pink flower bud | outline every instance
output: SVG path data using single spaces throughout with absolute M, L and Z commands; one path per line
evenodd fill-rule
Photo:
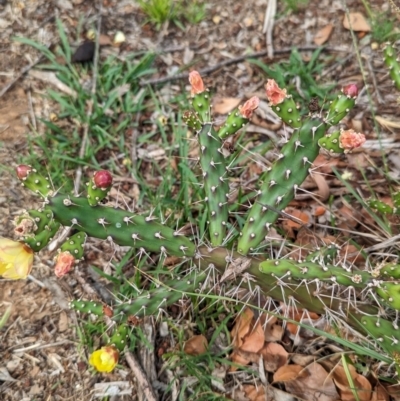
M 356 84 L 349 84 L 344 87 L 343 88 L 342 90 L 345 95 L 352 98 L 356 98 L 358 95 L 358 88 Z
M 193 96 L 197 94 L 199 94 L 205 91 L 204 84 L 199 72 L 195 71 L 191 71 L 189 75 L 189 81 L 192 87 L 191 91 L 191 95 Z
M 113 179 L 111 174 L 109 171 L 105 170 L 101 170 L 96 172 L 95 172 L 93 176 L 93 181 L 95 185 L 97 188 L 106 189 L 110 188 L 112 184 Z
M 67 274 L 71 270 L 75 263 L 75 259 L 71 253 L 67 251 L 66 251 L 59 253 L 56 258 L 55 273 L 55 275 L 59 278 Z
M 241 106 L 239 106 L 239 111 L 241 115 L 245 118 L 250 119 L 253 113 L 253 111 L 257 109 L 259 105 L 260 99 L 256 96 L 254 96 L 248 100 Z
M 355 148 L 362 146 L 365 142 L 366 140 L 365 135 L 360 133 L 356 133 L 353 129 L 348 129 L 350 130 L 341 130 L 341 132 L 339 138 L 339 144 L 341 148 L 345 150 L 345 154 L 346 153 L 350 151 Z
M 272 106 L 275 106 L 283 102 L 287 96 L 287 92 L 286 89 L 282 89 L 277 85 L 276 81 L 272 79 L 268 79 L 265 87 L 266 89 L 266 95 Z
M 21 180 L 23 180 L 27 178 L 29 174 L 32 170 L 32 167 L 28 165 L 18 165 L 16 169 L 17 177 Z

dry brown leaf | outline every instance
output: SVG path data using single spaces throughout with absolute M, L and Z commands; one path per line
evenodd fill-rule
M 112 45 L 113 43 L 112 39 L 107 35 L 103 34 L 100 34 L 99 39 L 99 45 L 101 46 Z
M 230 358 L 232 362 L 238 365 L 245 366 L 249 364 L 254 358 L 255 354 L 243 352 L 239 350 L 235 350 L 231 353 Z M 231 372 L 233 372 L 237 370 L 237 366 L 231 366 L 229 370 Z
M 243 351 L 257 353 L 261 350 L 264 344 L 265 339 L 263 330 L 259 319 L 254 327 L 250 329 L 250 332 L 246 335 L 242 344 L 239 348 Z
M 184 346 L 184 352 L 189 355 L 199 355 L 203 354 L 207 351 L 208 343 L 207 338 L 203 335 L 196 335 L 187 340 Z
M 320 364 L 313 362 L 305 368 L 301 376 L 294 380 L 285 382 L 285 385 L 287 392 L 293 395 L 305 400 L 328 401 L 337 401 L 339 398 L 336 388 L 331 377 Z
M 295 380 L 299 377 L 302 377 L 304 372 L 303 373 L 304 368 L 302 366 L 298 365 L 286 365 L 281 367 L 274 373 L 273 377 L 273 381 L 276 382 L 287 382 Z
M 371 397 L 371 401 L 389 401 L 389 395 L 386 389 L 378 383 L 377 384 Z
M 295 238 L 294 229 L 298 229 L 305 225 L 310 224 L 310 215 L 307 213 L 291 207 L 285 209 L 285 213 L 286 213 L 294 218 L 294 221 L 288 218 L 283 219 L 282 226 L 284 230 L 289 238 Z
M 264 331 L 264 338 L 266 342 L 272 342 L 279 341 L 281 340 L 284 333 L 284 331 L 280 322 L 275 316 L 269 316 L 269 315 L 265 313 L 260 316 L 260 320 Z
M 332 25 L 334 24 L 327 24 L 327 25 L 318 31 L 314 37 L 314 43 L 317 45 L 321 45 L 325 43 L 329 38 L 332 32 L 334 26 Z
M 242 100 L 241 98 L 226 97 L 222 98 L 220 97 L 216 97 L 213 102 L 213 110 L 215 113 L 222 114 L 227 114 L 237 107 L 240 104 Z
M 259 353 L 263 356 L 265 370 L 269 372 L 275 372 L 279 368 L 287 364 L 288 358 L 288 352 L 280 344 L 274 343 L 266 343 Z
M 341 366 L 337 366 L 332 373 L 332 376 L 336 386 L 339 390 L 342 401 L 353 401 L 354 397 L 345 369 Z M 357 391 L 360 401 L 368 401 L 371 399 L 372 391 L 372 387 L 370 382 L 363 376 L 358 374 L 353 366 L 349 364 L 348 368 L 355 387 Z
M 263 386 L 256 386 L 248 384 L 243 384 L 242 388 L 249 401 L 265 401 L 265 390 Z
M 236 348 L 240 348 L 243 343 L 243 339 L 250 330 L 251 329 L 251 325 L 254 315 L 253 311 L 249 308 L 246 308 L 238 317 L 234 326 L 231 332 L 231 334 L 233 341 L 232 345 Z
M 353 13 L 349 13 L 349 15 L 344 15 L 343 23 L 343 27 L 348 30 L 352 29 L 354 31 L 370 32 L 371 28 L 368 22 L 364 16 L 359 12 L 355 12 Z

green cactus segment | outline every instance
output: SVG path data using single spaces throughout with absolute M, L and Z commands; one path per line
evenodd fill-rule
M 392 322 L 382 318 L 375 316 L 363 316 L 361 319 L 361 323 L 363 327 L 367 332 L 380 346 L 384 350 L 390 355 L 394 358 L 400 351 L 400 329 Z
M 340 247 L 333 243 L 331 245 L 325 246 L 311 253 L 306 257 L 306 261 L 316 263 L 332 264 L 335 259 L 337 256 L 340 249 Z
M 314 117 L 306 120 L 301 128 L 295 130 L 290 139 L 284 146 L 277 160 L 274 164 L 270 171 L 263 176 L 264 181 L 256 198 L 252 206 L 245 224 L 238 245 L 238 251 L 243 254 L 247 254 L 250 250 L 254 249 L 258 246 L 268 233 L 270 225 L 276 221 L 279 215 L 275 210 L 283 210 L 290 202 L 294 198 L 296 190 L 306 178 L 313 163 L 319 152 L 318 140 L 325 134 L 326 125 L 322 123 L 321 119 Z M 268 208 L 270 205 L 272 209 Z
M 394 212 L 398 212 L 396 211 L 400 210 L 400 192 L 399 192 L 392 194 L 393 204 L 396 209 Z
M 195 130 L 195 131 L 199 131 L 201 129 L 202 125 L 198 117 L 198 114 L 193 111 L 187 111 L 183 114 L 182 118 L 185 124 L 189 127 Z
M 331 103 L 328 110 L 326 117 L 326 122 L 331 125 L 335 125 L 339 123 L 348 113 L 355 105 L 355 97 L 347 96 L 343 93 L 339 93 L 336 97 Z
M 143 216 L 133 214 L 122 209 L 106 207 L 102 205 L 91 207 L 85 198 L 57 195 L 49 199 L 48 207 L 52 210 L 55 219 L 64 226 L 71 226 L 84 232 L 91 237 L 107 240 L 111 240 L 117 244 L 123 246 L 129 246 L 135 248 L 141 248 L 145 251 L 184 257 L 182 256 L 192 257 L 195 253 L 195 245 L 187 238 L 175 232 L 170 228 L 153 221 L 153 218 L 147 218 Z
M 259 266 L 260 271 L 266 274 L 269 274 L 286 282 L 295 280 L 296 281 L 308 280 L 307 281 L 317 280 L 334 283 L 346 286 L 352 286 L 356 288 L 364 288 L 371 280 L 371 273 L 364 271 L 351 272 L 339 266 L 325 265 L 309 262 L 300 263 L 286 259 L 280 260 L 272 260 L 261 262 Z
M 40 195 L 41 197 L 45 198 L 53 193 L 50 182 L 49 178 L 44 176 L 40 174 L 36 170 L 32 168 L 27 174 L 25 178 L 20 178 L 22 185 L 26 187 L 32 191 L 36 194 Z
M 386 203 L 376 199 L 372 199 L 368 201 L 368 205 L 373 209 L 383 214 L 392 214 L 395 212 L 394 211 L 393 207 L 392 207 Z
M 198 114 L 199 118 L 202 123 L 210 122 L 211 121 L 210 110 L 210 95 L 208 90 L 206 90 L 193 96 L 192 100 L 192 104 L 193 108 Z
M 340 153 L 344 153 L 344 149 L 340 147 L 340 143 L 339 139 L 340 135 L 340 131 L 336 131 L 334 132 L 326 135 L 318 141 L 319 146 L 324 149 L 331 153 L 335 153 L 336 154 Z
M 235 134 L 249 122 L 249 119 L 246 118 L 241 115 L 239 110 L 238 108 L 233 111 L 234 112 L 229 113 L 229 114 L 224 124 L 218 131 L 218 136 L 223 139 L 225 139 L 230 136 Z
M 198 134 L 198 138 L 200 149 L 200 155 L 199 157 L 203 175 L 205 193 L 208 210 L 208 219 L 211 244 L 214 246 L 220 246 L 223 242 L 226 236 L 226 226 L 228 219 L 228 211 L 227 198 L 229 194 L 229 186 L 226 175 L 227 174 L 225 160 L 222 151 L 222 141 L 217 134 L 211 124 L 205 124 Z
M 400 264 L 392 263 L 388 263 L 383 266 L 379 268 L 379 278 L 386 281 L 395 280 L 396 280 L 400 279 Z
M 60 223 L 52 219 L 44 228 L 41 232 L 37 230 L 37 234 L 33 236 L 28 236 L 23 239 L 24 242 L 31 247 L 34 252 L 38 252 L 42 249 L 52 240 L 54 236 L 57 232 L 60 226 Z
M 84 250 L 84 245 L 86 241 L 87 236 L 86 233 L 80 231 L 76 233 L 70 237 L 63 243 L 61 247 L 61 251 L 66 251 L 70 252 L 71 256 L 72 254 L 76 260 L 81 259 L 83 258 Z
M 104 316 L 104 308 L 102 304 L 97 302 L 91 301 L 78 300 L 74 300 L 69 303 L 70 308 L 79 312 L 84 313 L 92 314 L 98 316 Z
M 127 343 L 128 335 L 128 325 L 123 323 L 117 327 L 114 333 L 110 339 L 108 344 L 114 345 L 118 350 L 122 352 L 124 349 Z
M 375 292 L 393 309 L 400 310 L 400 284 L 396 282 L 382 282 L 379 286 L 375 288 Z
M 300 112 L 292 96 L 291 95 L 287 95 L 283 102 L 276 105 L 271 106 L 272 110 L 288 125 L 294 128 L 298 128 L 301 127 L 302 123 Z
M 46 229 L 46 226 L 50 226 L 49 225 L 53 219 L 53 215 L 51 211 L 47 208 L 43 208 L 45 209 L 37 210 L 29 210 L 28 212 L 29 216 L 33 219 L 37 228 L 35 232 L 39 233 L 40 232 Z
M 390 44 L 386 44 L 386 45 L 383 51 L 384 55 L 384 61 L 386 65 L 389 69 L 390 76 L 393 82 L 397 89 L 400 89 L 400 67 L 394 47 Z
M 183 279 L 179 279 L 178 277 L 174 280 L 167 281 L 166 283 L 143 293 L 128 302 L 123 303 L 114 307 L 115 315 L 119 315 L 121 313 L 128 315 L 133 315 L 139 317 L 157 315 L 163 311 L 165 312 L 167 308 L 177 302 L 187 293 L 195 293 L 201 284 L 206 278 L 206 273 L 202 272 L 189 274 L 189 275 Z

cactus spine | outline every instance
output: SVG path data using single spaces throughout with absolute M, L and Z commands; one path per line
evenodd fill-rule
M 283 148 L 272 168 L 264 176 L 264 181 L 259 191 L 251 208 L 241 234 L 238 244 L 238 251 L 243 254 L 247 254 L 250 250 L 254 250 L 267 235 L 272 224 L 277 220 L 278 216 L 276 209 L 281 210 L 286 207 L 294 197 L 297 189 L 306 178 L 312 165 L 319 152 L 318 140 L 324 136 L 326 126 L 319 117 L 311 117 L 304 121 L 303 125 L 295 130 L 291 138 Z
M 226 234 L 226 228 L 228 217 L 227 199 L 229 195 L 229 187 L 226 175 L 227 175 L 225 160 L 222 150 L 222 142 L 211 124 L 204 124 L 202 128 L 198 133 L 198 138 L 200 149 L 200 155 L 199 157 L 203 176 L 205 192 L 206 196 L 205 200 L 208 207 L 208 219 L 211 244 L 214 246 L 220 246 L 224 241 Z

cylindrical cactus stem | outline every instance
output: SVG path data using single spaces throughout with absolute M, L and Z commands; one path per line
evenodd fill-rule
M 254 111 L 258 108 L 259 102 L 259 98 L 255 96 L 246 101 L 244 105 L 240 106 L 228 115 L 227 119 L 223 126 L 218 130 L 218 136 L 223 139 L 224 139 L 236 133 L 248 123 Z
M 55 220 L 51 220 L 44 228 L 40 233 L 39 231 L 33 236 L 26 236 L 22 239 L 26 244 L 30 246 L 33 251 L 38 252 L 42 249 L 52 240 L 54 236 L 57 232 L 61 224 Z
M 84 313 L 92 314 L 98 316 L 108 316 L 107 310 L 111 309 L 107 306 L 105 306 L 98 302 L 93 301 L 79 300 L 74 300 L 69 303 L 70 308 L 79 312 Z
M 112 241 L 119 245 L 142 249 L 148 252 L 156 252 L 166 255 L 183 256 L 192 257 L 195 253 L 195 245 L 186 237 L 168 227 L 158 223 L 151 217 L 146 217 L 129 212 L 121 209 L 108 207 L 101 205 L 90 207 L 86 198 L 80 197 L 67 196 L 59 194 L 48 199 L 48 207 L 52 210 L 55 220 L 65 226 L 71 226 L 83 232 L 92 237 Z
M 346 130 L 342 129 L 340 131 L 336 131 L 330 134 L 326 135 L 318 141 L 319 146 L 329 152 L 334 154 L 347 153 L 351 152 L 355 148 L 357 148 L 363 145 L 366 140 L 364 134 L 358 133 L 351 129 Z
M 183 120 L 186 125 L 191 128 L 195 130 L 195 131 L 199 131 L 201 129 L 202 125 L 200 121 L 197 113 L 193 111 L 185 111 L 182 117 Z
M 364 329 L 376 342 L 381 348 L 387 352 L 390 356 L 396 360 L 398 365 L 400 362 L 399 358 L 400 354 L 400 329 L 396 323 L 377 316 L 363 316 L 361 319 L 361 323 Z
M 323 263 L 328 264 L 333 262 L 337 256 L 338 252 L 339 252 L 340 248 L 337 244 L 333 243 L 330 243 L 332 244 L 317 249 L 313 252 L 308 255 L 305 259 L 306 262 Z
M 367 202 L 370 208 L 376 210 L 381 213 L 384 214 L 393 214 L 394 212 L 394 208 L 386 203 L 377 199 L 371 199 Z
M 95 172 L 93 176 L 87 184 L 88 188 L 88 195 L 87 193 L 88 202 L 91 206 L 95 206 L 99 204 L 107 195 L 112 185 L 112 176 L 110 172 L 106 170 L 101 170 Z
M 269 99 L 272 110 L 288 125 L 294 128 L 300 127 L 302 123 L 299 108 L 296 104 L 291 95 L 288 95 L 286 89 L 281 89 L 274 80 L 268 79 L 265 87 L 268 100 Z
M 238 251 L 243 254 L 247 254 L 251 250 L 255 249 L 267 235 L 270 227 L 277 219 L 279 215 L 276 210 L 283 210 L 294 197 L 297 189 L 306 178 L 313 163 L 319 152 L 318 140 L 325 134 L 326 126 L 319 117 L 311 117 L 304 121 L 303 125 L 299 128 L 295 130 L 289 141 L 284 146 L 276 161 L 270 170 L 264 176 L 264 181 L 254 202 L 249 213 L 238 244 Z
M 400 211 L 400 192 L 397 192 L 392 195 L 393 204 L 395 208 L 394 213 L 399 213 Z
M 311 282 L 314 280 L 336 283 L 340 285 L 349 286 L 356 288 L 365 288 L 372 280 L 372 274 L 366 271 L 355 271 L 347 270 L 342 267 L 310 262 L 297 262 L 287 259 L 282 259 L 280 260 L 272 260 L 261 262 L 259 266 L 261 272 L 265 273 L 282 280 L 284 282 L 289 282 L 306 280 L 307 282 Z
M 358 87 L 354 84 L 350 84 L 345 86 L 342 90 L 330 104 L 325 119 L 326 123 L 331 125 L 335 125 L 339 123 L 348 113 L 355 105 L 355 101 L 358 95 Z
M 202 129 L 198 133 L 197 137 L 199 142 L 200 150 L 200 155 L 199 157 L 204 181 L 205 199 L 208 210 L 208 219 L 211 244 L 214 246 L 220 246 L 223 242 L 226 236 L 227 223 L 228 219 L 228 210 L 227 201 L 229 193 L 229 185 L 227 179 L 227 173 L 225 159 L 222 150 L 222 141 L 211 124 L 204 124 Z
M 51 210 L 46 207 L 42 208 L 44 209 L 36 210 L 30 210 L 28 211 L 28 215 L 32 217 L 34 221 L 37 228 L 36 227 L 36 232 L 38 233 L 44 230 L 50 223 L 53 219 L 53 215 L 51 211 Z
M 118 325 L 109 340 L 109 344 L 114 345 L 118 350 L 122 352 L 124 349 L 127 343 L 128 337 L 128 327 L 126 323 L 121 323 L 123 324 Z
M 23 185 L 35 193 L 39 195 L 43 198 L 45 198 L 53 193 L 50 182 L 48 177 L 45 177 L 38 173 L 37 170 L 28 165 L 19 165 L 16 169 L 17 176 Z
M 155 288 L 145 292 L 131 300 L 120 304 L 115 307 L 115 314 L 117 315 L 121 314 L 132 315 L 139 317 L 153 315 L 157 315 L 168 307 L 179 301 L 186 293 L 195 293 L 206 279 L 207 275 L 204 271 L 200 272 L 194 271 L 183 279 L 178 277 L 174 280 L 170 280 Z
M 382 280 L 386 281 L 395 280 L 399 280 L 400 278 L 400 264 L 396 263 L 387 263 L 382 266 L 377 267 L 377 271 L 378 277 Z
M 392 308 L 396 310 L 400 310 L 400 284 L 397 282 L 381 282 L 379 286 L 375 287 L 375 291 L 379 297 L 380 297 Z
M 68 252 L 72 255 L 73 255 L 76 260 L 81 259 L 83 258 L 84 250 L 84 245 L 86 241 L 87 235 L 84 231 L 80 231 L 69 237 L 67 238 L 60 248 L 61 252 Z
M 395 49 L 390 43 L 386 43 L 384 48 L 383 51 L 384 57 L 384 61 L 386 65 L 389 69 L 390 76 L 393 82 L 393 83 L 397 89 L 400 89 L 400 66 L 397 55 Z
M 189 75 L 189 81 L 191 85 L 192 104 L 193 108 L 198 114 L 199 119 L 203 123 L 210 122 L 211 120 L 210 112 L 211 102 L 209 91 L 204 86 L 203 80 L 200 75 L 197 71 L 192 71 Z

